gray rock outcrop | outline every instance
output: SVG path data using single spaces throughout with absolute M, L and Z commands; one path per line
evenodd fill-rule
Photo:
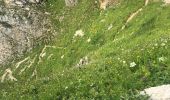
M 27 9 L 19 7 L 9 8 L 4 6 L 1 0 L 0 3 L 0 65 L 2 65 L 6 63 L 10 60 L 14 59 L 14 57 L 17 57 L 21 55 L 25 52 L 30 51 L 36 43 L 36 39 L 37 39 L 48 33 L 50 27 L 50 23 L 47 17 L 44 13 L 35 10 L 30 7 L 29 10 L 27 7 Z

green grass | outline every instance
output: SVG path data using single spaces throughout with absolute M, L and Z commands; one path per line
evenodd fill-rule
M 144 0 L 122 0 L 121 4 L 115 7 L 111 7 L 104 11 L 100 11 L 97 4 L 92 0 L 81 0 L 77 6 L 72 8 L 64 7 L 64 3 L 63 0 L 48 0 L 44 8 L 51 13 L 51 19 L 57 32 L 56 39 L 49 45 L 57 47 L 55 48 L 46 48 L 46 56 L 42 58 L 42 62 L 38 64 L 38 57 L 36 59 L 32 66 L 20 75 L 18 75 L 19 71 L 25 66 L 29 65 L 29 61 L 25 62 L 16 70 L 14 72 L 14 76 L 18 79 L 18 82 L 12 82 L 8 81 L 0 84 L 0 98 L 3 99 L 52 99 L 105 99 L 117 100 L 122 99 L 137 99 L 142 100 L 148 97 L 141 97 L 138 92 L 147 87 L 170 83 L 170 30 L 169 31 L 170 23 L 170 6 L 161 6 L 162 2 L 151 2 L 148 6 L 144 7 Z M 125 23 L 130 14 L 131 14 L 143 6 L 143 10 L 131 21 L 127 24 L 125 29 L 121 31 L 121 28 Z M 79 60 L 87 55 L 90 64 L 77 68 L 75 67 Z M 41 52 L 44 45 L 42 45 L 34 49 L 33 52 L 24 57 L 30 56 L 31 60 L 37 55 L 38 56 Z M 83 30 L 85 34 L 83 37 L 79 37 L 73 38 L 75 31 L 81 29 Z M 37 78 L 31 78 L 31 75 L 35 68 L 37 69 Z M 136 67 L 129 67 L 132 62 L 136 63 Z M 64 16 L 62 23 L 57 18 Z M 108 27 L 112 24 L 113 27 L 108 31 Z M 10 66 L 14 70 L 15 63 Z M 50 54 L 54 55 L 49 59 L 47 59 Z M 91 43 L 86 41 L 91 37 Z M 64 55 L 63 59 L 60 58 Z

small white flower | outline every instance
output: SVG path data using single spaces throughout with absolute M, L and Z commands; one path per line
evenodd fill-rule
M 126 64 L 126 61 L 123 61 L 123 64 Z
M 91 38 L 88 38 L 87 42 L 89 43 L 91 40 Z
M 165 46 L 166 44 L 165 43 L 161 43 L 161 46 Z
M 167 43 L 169 41 L 165 40 L 164 39 L 164 43 Z
M 166 58 L 165 57 L 161 57 L 157 59 L 160 61 L 158 62 L 161 62 L 165 61 Z
M 154 46 L 158 46 L 157 42 L 155 45 L 154 43 Z
M 77 30 L 74 35 L 74 37 L 79 37 L 77 36 L 82 37 L 84 36 L 84 32 L 80 29 L 81 30 Z
M 66 89 L 68 89 L 67 85 L 65 88 Z
M 135 61 L 134 63 L 133 61 L 131 64 L 130 62 L 130 67 L 135 67 L 136 65 Z
M 64 57 L 64 55 L 62 55 L 61 58 L 62 60 Z

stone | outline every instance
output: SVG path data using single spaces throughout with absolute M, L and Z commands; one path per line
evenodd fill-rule
M 6 7 L 17 6 L 22 6 L 22 7 L 26 5 L 31 3 L 32 4 L 37 4 L 41 2 L 41 0 L 3 0 L 4 4 L 5 2 Z
M 29 6 L 29 10 L 27 10 L 19 6 L 18 7 L 14 7 L 14 9 L 11 5 L 10 8 L 7 7 L 1 3 L 0 4 L 0 65 L 4 65 L 5 64 L 11 60 L 18 57 L 22 55 L 26 52 L 29 52 L 38 42 L 37 38 L 38 39 L 45 36 L 45 34 L 49 33 L 49 30 L 51 30 L 50 22 L 48 19 L 48 15 L 44 14 L 44 13 L 37 10 L 37 11 L 30 7 Z M 8 0 L 9 2 L 13 0 Z
M 170 86 L 168 83 L 167 85 L 163 85 L 155 87 L 152 87 L 148 88 L 143 90 L 145 91 L 141 91 L 140 94 L 143 95 L 148 95 L 149 96 L 149 100 L 170 100 Z
M 99 0 L 100 5 L 100 9 L 106 10 L 105 9 L 109 6 L 114 6 L 118 4 L 119 2 L 119 0 Z
M 167 4 L 170 4 L 170 0 L 165 0 L 163 1 Z
M 75 6 L 78 2 L 78 0 L 65 0 L 65 2 L 66 6 L 70 7 Z

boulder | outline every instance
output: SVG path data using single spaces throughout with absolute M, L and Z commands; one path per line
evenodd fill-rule
M 37 39 L 38 39 L 47 34 L 51 26 L 50 25 L 50 21 L 48 20 L 48 16 L 41 12 L 42 11 L 34 10 L 31 6 L 29 10 L 20 7 L 8 8 L 1 3 L 0 4 L 0 65 L 6 64 L 8 61 L 13 59 L 25 53 L 26 52 L 31 50 L 36 43 Z
M 153 87 L 149 87 L 151 88 L 144 89 L 144 91 L 141 91 L 140 94 L 143 95 L 148 95 L 150 100 L 170 100 L 170 85 L 168 84 L 169 85 L 164 85 Z

